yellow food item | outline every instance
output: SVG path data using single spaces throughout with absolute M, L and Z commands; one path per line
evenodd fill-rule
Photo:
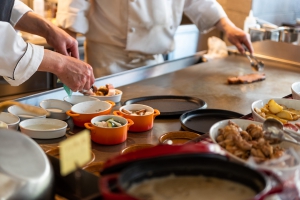
M 283 109 L 283 107 L 277 103 L 276 104 L 275 100 L 271 99 L 270 101 L 269 99 L 268 105 L 268 109 L 274 114 L 276 114 L 282 111 Z
M 254 108 L 254 111 L 262 117 L 266 119 L 269 118 L 273 118 L 280 121 L 284 124 L 287 124 L 289 120 L 290 121 L 295 121 L 299 119 L 300 117 L 300 110 L 297 110 L 292 108 L 288 108 L 284 105 L 280 105 L 273 99 L 271 99 L 271 100 L 261 108 Z
M 278 117 L 277 116 L 272 114 L 268 114 L 268 116 L 267 114 L 265 118 L 267 118 L 265 119 L 271 118 L 275 119 L 279 121 L 284 124 L 287 124 L 288 122 L 288 120 L 282 119 Z
M 283 110 L 276 114 L 276 117 L 277 115 L 280 119 L 281 118 L 292 121 L 293 119 L 292 113 L 286 110 Z

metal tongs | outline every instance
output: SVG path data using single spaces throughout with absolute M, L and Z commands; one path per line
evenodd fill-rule
M 244 46 L 245 52 L 246 50 L 245 54 L 246 56 L 249 60 L 251 64 L 251 67 L 256 71 L 263 71 L 264 69 L 264 65 L 263 61 L 258 60 L 255 56 L 252 56 L 254 55 L 250 53 L 246 46 Z
M 286 129 L 284 128 L 282 123 L 275 119 L 269 118 L 270 119 L 266 119 L 263 124 L 263 128 L 265 135 L 265 137 L 272 139 L 276 139 L 280 141 L 285 141 L 290 142 L 295 144 L 300 145 L 300 137 L 299 133 L 293 131 L 289 129 Z M 293 140 L 287 139 L 286 139 L 285 135 L 289 135 L 292 139 Z

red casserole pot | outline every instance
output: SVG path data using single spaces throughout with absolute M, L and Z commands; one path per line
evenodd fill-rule
M 160 177 L 166 177 L 171 175 L 180 176 L 195 176 L 202 175 L 208 177 L 214 177 L 220 179 L 229 180 L 241 184 L 254 190 L 257 194 L 251 200 L 262 200 L 269 195 L 282 192 L 283 185 L 279 178 L 270 172 L 264 171 L 258 171 L 244 165 L 230 161 L 223 151 L 213 144 L 209 144 L 197 145 L 192 144 L 188 145 L 177 146 L 165 145 L 159 145 L 155 147 L 149 148 L 115 157 L 107 162 L 104 167 L 99 183 L 101 194 L 105 200 L 137 200 L 137 198 L 130 196 L 127 192 L 132 185 L 147 180 Z M 274 187 L 274 182 L 276 183 Z

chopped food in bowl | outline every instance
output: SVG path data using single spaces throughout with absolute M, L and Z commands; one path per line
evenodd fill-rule
M 108 145 L 113 145 L 123 143 L 127 138 L 127 134 L 129 127 L 133 125 L 134 123 L 131 119 L 127 119 L 123 117 L 119 116 L 111 115 L 103 115 L 101 116 L 97 116 L 91 119 L 89 123 L 84 124 L 85 128 L 89 129 L 91 134 L 91 138 L 93 142 L 95 142 L 99 144 Z
M 104 100 L 108 100 L 112 101 L 116 103 L 121 101 L 122 93 L 122 91 L 114 88 L 115 87 L 111 84 L 106 84 L 105 86 L 101 86 L 98 88 L 97 86 L 93 86 L 92 91 L 90 91 L 86 93 L 83 94 L 87 95 L 91 95 L 90 96 L 98 99 L 104 101 Z
M 263 163 L 271 160 L 275 160 L 283 157 L 290 148 L 292 148 L 296 151 L 300 151 L 300 146 L 290 142 L 284 141 L 280 141 L 272 139 L 265 137 L 264 132 L 262 128 L 262 123 L 249 120 L 241 119 L 232 119 L 228 120 L 224 120 L 216 123 L 210 128 L 209 134 L 213 142 L 219 145 L 227 152 L 229 156 L 235 160 L 240 162 L 245 163 L 251 158 L 257 163 Z M 283 164 L 282 162 L 278 162 L 278 166 L 274 166 L 274 168 L 283 168 L 299 166 L 297 160 L 290 155 L 293 162 Z
M 100 127 L 105 127 L 109 128 L 120 127 L 124 125 L 125 124 L 121 124 L 123 123 L 112 118 L 110 118 L 110 119 L 97 122 L 94 122 L 94 125 Z
M 134 123 L 131 127 L 130 125 L 129 131 L 134 132 L 142 132 L 147 131 L 153 128 L 154 120 L 156 116 L 160 115 L 160 111 L 149 106 L 141 104 L 131 104 L 120 107 L 118 111 L 113 111 L 114 116 L 115 115 L 124 117 L 128 119 L 131 119 Z
M 273 99 L 269 99 L 259 100 L 254 102 L 251 107 L 253 119 L 256 121 L 260 122 L 264 122 L 266 118 L 273 118 L 283 123 L 284 124 L 288 124 L 292 123 L 295 124 L 300 122 L 299 117 L 300 119 L 300 100 L 290 99 L 279 98 L 275 98 Z

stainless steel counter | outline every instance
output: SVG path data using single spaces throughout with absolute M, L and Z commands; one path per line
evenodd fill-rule
M 282 97 L 291 93 L 290 87 L 293 82 L 299 81 L 300 67 L 295 65 L 269 60 L 263 60 L 265 63 L 265 68 L 266 80 L 250 84 L 232 85 L 227 85 L 227 78 L 230 76 L 236 76 L 253 72 L 246 57 L 233 54 L 228 57 L 223 59 L 218 59 L 203 63 L 196 64 L 202 55 L 197 55 L 182 59 L 161 64 L 161 65 L 145 67 L 106 77 L 97 79 L 96 84 L 98 86 L 108 83 L 112 83 L 119 89 L 123 91 L 122 102 L 131 98 L 153 95 L 182 95 L 198 97 L 204 100 L 208 104 L 208 108 L 213 108 L 230 110 L 244 114 L 250 113 L 250 107 L 252 102 L 259 99 Z M 146 143 L 157 144 L 159 136 L 170 131 L 177 131 L 181 129 L 179 119 L 156 119 L 152 130 L 141 133 L 128 133 L 128 138 L 126 142 L 118 145 L 106 146 L 93 143 L 92 145 L 93 151 L 96 155 L 96 161 L 103 161 L 119 153 L 124 148 L 129 145 L 137 143 Z M 43 99 L 52 98 L 62 99 L 67 94 L 60 88 L 54 90 L 18 99 L 21 102 L 36 105 Z M 70 136 L 68 133 L 65 137 L 54 140 L 35 140 L 45 149 L 58 145 L 59 142 Z M 71 131 L 73 134 L 81 130 L 81 129 L 74 127 Z M 113 108 L 117 110 L 121 104 L 119 103 Z M 70 124 L 72 128 L 72 122 Z

